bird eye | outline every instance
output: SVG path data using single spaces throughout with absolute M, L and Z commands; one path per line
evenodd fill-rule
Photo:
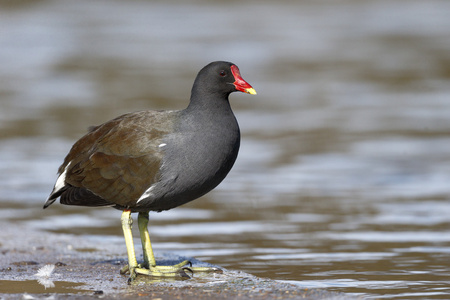
M 223 70 L 221 70 L 219 74 L 221 77 L 224 77 L 228 74 Z

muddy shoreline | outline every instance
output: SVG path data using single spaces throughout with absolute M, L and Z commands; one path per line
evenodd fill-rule
M 224 270 L 223 274 L 196 274 L 189 280 L 157 279 L 141 276 L 131 285 L 127 285 L 127 276 L 118 274 L 120 269 L 125 263 L 124 246 L 104 238 L 95 244 L 91 238 L 67 234 L 61 234 L 27 228 L 16 222 L 0 222 L 2 230 L 2 239 L 0 243 L 0 299 L 112 299 L 134 299 L 138 297 L 153 299 L 300 299 L 355 299 L 348 295 L 320 290 L 312 290 L 287 283 L 261 278 L 239 271 Z M 158 263 L 174 263 L 186 258 L 165 254 L 158 254 Z M 46 265 L 55 265 L 54 271 L 46 276 L 35 275 Z M 192 259 L 194 266 L 204 265 L 207 263 Z

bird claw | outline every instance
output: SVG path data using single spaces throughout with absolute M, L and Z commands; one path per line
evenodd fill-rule
M 191 274 L 192 277 L 194 275 L 194 271 L 189 267 L 184 267 L 181 269 L 184 274 L 186 274 L 186 276 L 191 277 L 185 273 L 187 272 L 184 271 L 189 271 Z M 192 266 L 192 265 L 193 264 L 189 265 Z
M 138 264 L 138 266 L 130 270 L 129 265 L 124 266 L 120 271 L 120 274 L 130 274 L 128 281 L 129 285 L 136 278 L 138 274 L 150 276 L 154 277 L 179 278 L 189 278 L 193 277 L 195 273 L 199 272 L 204 273 L 223 273 L 223 271 L 216 267 L 193 267 L 192 262 L 188 261 L 183 262 L 172 266 L 154 266 L 149 268 L 143 267 L 143 264 Z

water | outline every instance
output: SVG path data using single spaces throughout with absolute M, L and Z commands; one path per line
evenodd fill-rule
M 0 192 L 1 218 L 50 231 L 83 235 L 92 239 L 121 238 L 120 212 L 110 209 L 92 209 L 54 205 L 44 212 L 41 207 L 56 179 L 55 172 L 73 142 L 83 134 L 89 125 L 100 123 L 125 112 L 146 109 L 175 109 L 184 107 L 196 72 L 210 60 L 230 60 L 239 65 L 243 77 L 256 88 L 258 96 L 232 94 L 232 104 L 242 129 L 243 139 L 238 161 L 226 180 L 212 193 L 187 205 L 168 212 L 151 214 L 150 229 L 156 253 L 168 252 L 190 256 L 229 268 L 313 288 L 322 288 L 375 298 L 416 299 L 450 299 L 450 134 L 450 25 L 448 1 L 360 1 L 343 0 L 339 1 L 215 2 L 193 1 L 189 3 L 133 1 L 40 1 L 0 2 Z

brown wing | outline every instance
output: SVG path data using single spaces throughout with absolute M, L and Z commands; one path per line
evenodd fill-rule
M 75 143 L 59 170 L 60 175 L 66 170 L 65 183 L 73 187 L 70 193 L 74 193 L 73 188 L 85 189 L 105 201 L 96 200 L 103 205 L 110 203 L 125 207 L 132 206 L 149 187 L 158 180 L 159 171 L 162 159 L 162 154 L 159 147 L 165 134 L 172 131 L 174 112 L 162 112 L 146 111 L 124 115 L 91 129 L 91 131 Z

